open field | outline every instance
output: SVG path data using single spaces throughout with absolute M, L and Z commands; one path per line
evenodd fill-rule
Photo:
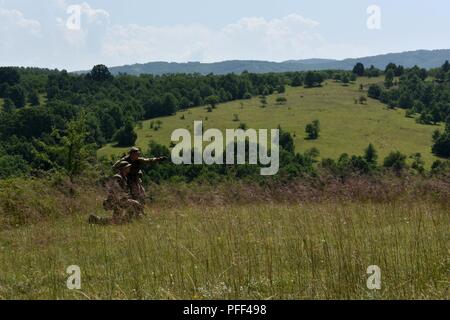
M 184 209 L 166 209 L 150 214 L 150 218 L 130 225 L 117 227 L 95 227 L 87 225 L 83 215 L 40 223 L 14 230 L 1 232 L 0 277 L 0 299 L 63 299 L 336 299 L 431 299 L 449 298 L 449 284 L 448 235 L 449 223 L 448 210 L 432 204 L 418 202 L 414 203 L 365 204 L 361 203 L 325 203 L 310 205 L 268 205 L 217 207 L 192 207 Z M 70 265 L 79 265 L 82 271 L 82 290 L 72 292 L 66 288 L 66 268 Z M 371 265 L 378 265 L 382 271 L 382 290 L 376 292 L 366 289 L 366 268 Z
M 338 158 L 342 153 L 355 154 L 361 154 L 369 143 L 373 143 L 379 153 L 381 159 L 391 151 L 398 150 L 408 155 L 419 152 L 423 157 L 428 168 L 436 158 L 431 154 L 432 134 L 438 127 L 417 124 L 414 119 L 406 118 L 404 110 L 390 110 L 378 101 L 371 99 L 365 105 L 355 104 L 354 100 L 359 98 L 363 94 L 359 89 L 359 83 L 364 84 L 366 91 L 368 84 L 382 81 L 381 78 L 370 79 L 366 78 L 359 78 L 357 82 L 346 87 L 329 79 L 321 88 L 308 89 L 288 87 L 284 95 L 287 99 L 287 104 L 282 106 L 276 105 L 277 94 L 268 97 L 268 104 L 267 108 L 261 108 L 259 97 L 248 100 L 231 102 L 219 105 L 213 112 L 208 113 L 205 107 L 199 107 L 180 112 L 173 116 L 144 121 L 142 128 L 137 127 L 138 139 L 136 144 L 142 148 L 147 149 L 148 142 L 152 140 L 170 146 L 170 136 L 174 129 L 181 128 L 187 128 L 192 131 L 194 120 L 203 120 L 205 129 L 210 128 L 226 129 L 237 128 L 241 122 L 246 123 L 249 128 L 275 128 L 279 125 L 294 136 L 297 151 L 304 151 L 310 148 L 315 147 L 319 149 L 321 157 Z M 305 140 L 306 135 L 304 131 L 305 125 L 315 119 L 321 120 L 321 137 L 315 141 Z M 99 156 L 118 155 L 127 149 L 115 148 L 109 145 L 97 151 Z M 162 121 L 161 129 L 157 131 L 150 128 L 150 122 L 158 120 Z M 238 115 L 240 121 L 234 121 L 234 114 Z
M 267 201 L 242 204 L 232 201 L 222 205 L 194 203 L 176 206 L 158 202 L 149 206 L 146 218 L 128 225 L 109 227 L 90 226 L 86 222 L 88 213 L 95 212 L 106 215 L 101 208 L 102 193 L 89 188 L 77 191 L 75 198 L 42 186 L 38 194 L 38 183 L 14 187 L 15 197 L 0 192 L 0 216 L 22 215 L 15 225 L 0 223 L 0 299 L 320 299 L 449 299 L 449 231 L 450 224 L 448 194 L 438 201 L 421 195 L 405 199 L 394 196 L 391 200 L 373 201 L 353 199 L 282 203 Z M 366 288 L 367 268 L 370 264 L 381 267 L 381 291 L 371 291 Z M 68 291 L 66 267 L 77 264 L 81 269 L 81 290 Z M 22 188 L 35 190 L 24 195 L 25 201 L 15 206 L 16 201 L 21 201 Z M 36 215 L 27 224 L 24 217 L 30 214 Z

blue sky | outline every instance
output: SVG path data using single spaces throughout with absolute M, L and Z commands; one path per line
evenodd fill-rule
M 339 1 L 325 0 L 306 1 L 296 0 L 230 0 L 224 1 L 208 0 L 170 0 L 160 1 L 138 0 L 88 0 L 84 1 L 62 0 L 0 0 L 0 65 L 36 66 L 72 70 L 88 69 L 100 62 L 110 66 L 155 61 L 173 61 L 180 62 L 193 61 L 210 62 L 234 59 L 249 59 L 279 61 L 310 58 L 335 58 L 339 59 L 419 49 L 435 49 L 450 48 L 450 20 L 448 16 L 450 5 L 448 0 L 411 1 L 401 0 L 343 0 Z M 376 5 L 380 11 L 380 29 L 368 29 L 367 20 L 378 21 L 377 17 L 366 11 L 370 5 Z M 74 19 L 66 10 L 71 5 L 77 5 L 81 14 Z M 79 28 L 68 28 L 68 21 L 80 21 Z

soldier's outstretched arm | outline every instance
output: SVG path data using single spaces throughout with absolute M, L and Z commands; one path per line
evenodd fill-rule
M 145 164 L 149 164 L 158 163 L 163 161 L 167 159 L 167 157 L 158 157 L 156 158 L 140 158 L 141 162 Z

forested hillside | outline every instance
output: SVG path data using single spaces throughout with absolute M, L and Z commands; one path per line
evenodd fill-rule
M 338 71 L 275 73 L 264 74 L 244 73 L 240 75 L 230 74 L 221 76 L 189 74 L 154 76 L 149 75 L 133 76 L 124 75 L 113 76 L 105 66 L 99 65 L 86 75 L 74 75 L 64 71 L 16 68 L 0 68 L 0 96 L 2 100 L 0 123 L 0 176 L 5 177 L 17 175 L 39 174 L 46 171 L 63 169 L 73 175 L 82 170 L 82 159 L 90 159 L 95 163 L 95 150 L 108 143 L 126 147 L 133 145 L 137 137 L 133 127 L 140 121 L 174 114 L 179 110 L 205 105 L 213 110 L 219 103 L 241 99 L 260 97 L 262 105 L 266 97 L 274 93 L 283 95 L 287 85 L 294 87 L 304 86 L 306 90 L 320 86 L 326 80 L 338 82 L 345 86 L 362 76 L 375 77 L 384 74 L 385 78 L 383 85 L 375 84 L 368 89 L 368 95 L 385 103 L 392 108 L 402 108 L 407 110 L 407 115 L 418 118 L 418 122 L 428 126 L 447 121 L 446 129 L 434 133 L 434 153 L 443 158 L 448 157 L 450 100 L 450 74 L 448 61 L 441 68 L 428 70 L 416 67 L 408 69 L 390 63 L 384 71 L 373 67 L 367 68 L 357 63 L 352 72 Z M 302 171 L 305 166 L 309 169 L 317 150 L 300 156 L 291 148 L 292 132 L 282 131 L 282 147 L 293 155 L 287 162 L 298 168 L 294 172 Z M 362 88 L 360 102 L 364 103 L 366 89 Z M 368 163 L 356 165 L 362 168 L 368 167 Z M 155 150 L 165 151 L 155 145 Z

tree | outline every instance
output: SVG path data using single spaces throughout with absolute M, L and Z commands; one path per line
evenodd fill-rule
M 438 130 L 435 131 L 433 135 L 433 141 L 432 152 L 436 155 L 445 158 L 450 158 L 450 130 L 447 129 L 444 133 L 441 134 Z
M 172 115 L 176 113 L 177 107 L 178 102 L 176 98 L 172 93 L 169 93 L 164 96 L 164 97 L 162 105 L 163 109 L 163 115 Z
M 118 130 L 114 136 L 113 140 L 116 141 L 118 146 L 123 147 L 129 147 L 134 145 L 137 139 L 137 135 L 134 130 L 133 124 L 132 124 L 131 120 L 127 120 L 125 124 L 122 128 Z
M 291 86 L 294 87 L 298 87 L 303 85 L 303 80 L 301 74 L 297 73 L 296 73 L 293 78 L 292 81 Z
M 353 70 L 353 74 L 355 74 L 361 77 L 362 76 L 363 76 L 365 72 L 365 68 L 363 64 L 359 62 L 354 66 Z
M 9 86 L 13 86 L 20 83 L 20 75 L 16 68 L 10 67 L 0 67 L 0 84 L 8 84 Z
M 386 74 L 389 71 L 393 71 L 395 74 L 395 72 L 397 69 L 397 65 L 394 63 L 390 63 L 386 66 L 385 71 Z
M 204 102 L 206 104 L 211 106 L 211 108 L 215 109 L 217 105 L 220 101 L 219 97 L 215 95 L 211 95 L 207 97 Z
M 448 60 L 447 59 L 443 65 L 442 65 L 441 69 L 444 73 L 448 73 L 446 72 L 450 71 L 450 64 Z
M 422 156 L 420 153 L 415 153 L 410 157 L 413 161 L 411 168 L 415 170 L 419 173 L 421 174 L 424 173 L 425 169 L 424 166 L 425 162 L 423 161 Z
M 305 131 L 307 133 L 308 139 L 313 140 L 318 139 L 320 134 L 320 124 L 319 120 L 314 120 L 314 121 L 306 126 Z
M 379 99 L 379 98 L 381 94 L 382 90 L 379 85 L 373 84 L 369 86 L 368 92 L 368 96 L 371 98 L 375 99 Z
M 402 171 L 402 170 L 406 168 L 406 156 L 397 150 L 396 152 L 392 152 L 384 159 L 383 166 L 386 168 L 392 169 L 394 171 L 398 173 Z
M 108 68 L 104 65 L 101 64 L 99 65 L 94 66 L 90 73 L 88 74 L 88 78 L 89 78 L 95 81 L 104 81 L 111 80 L 113 77 L 110 72 Z
M 282 129 L 279 125 L 278 130 L 279 128 L 279 144 L 281 148 L 290 153 L 294 153 L 295 151 L 295 146 L 294 141 L 290 133 L 286 131 L 282 130 Z
M 89 157 L 94 157 L 94 147 L 86 142 L 89 135 L 89 133 L 87 126 L 87 115 L 83 112 L 75 119 L 69 122 L 65 131 L 65 135 L 61 138 L 62 144 L 62 152 L 64 156 L 64 167 L 71 180 L 72 180 L 74 176 L 81 174 L 88 164 Z M 53 134 L 59 136 L 59 132 L 57 131 Z
M 384 84 L 387 89 L 393 87 L 394 73 L 390 68 L 386 73 L 385 78 Z
M 310 71 L 306 73 L 304 81 L 305 87 L 309 88 L 317 86 L 320 86 L 324 79 L 323 78 L 322 74 L 318 72 L 314 72 Z
M 282 84 L 277 87 L 277 92 L 280 94 L 285 93 L 286 89 L 285 90 L 285 85 L 283 84 Z
M 403 75 L 405 71 L 404 67 L 400 65 L 395 69 L 394 73 L 396 77 L 399 77 Z
M 31 106 L 39 106 L 40 104 L 40 100 L 38 95 L 36 91 L 34 89 L 33 92 L 32 90 L 28 96 L 28 102 L 29 102 Z
M 18 85 L 14 85 L 16 86 L 9 87 L 9 88 L 6 93 L 6 97 L 12 100 L 14 104 L 17 108 L 22 108 L 24 107 L 26 102 L 25 93 L 24 89 L 20 86 Z
M 6 99 L 5 101 L 4 99 L 3 110 L 3 111 L 8 112 L 9 112 L 15 109 L 16 108 L 12 100 L 10 99 Z
M 342 77 L 342 80 L 341 80 L 344 85 L 348 85 L 350 81 L 349 76 L 346 74 L 345 73 Z
M 364 154 L 364 158 L 366 161 L 368 163 L 373 166 L 376 166 L 377 162 L 378 156 L 377 152 L 374 146 L 370 143 L 368 147 L 365 149 Z
M 380 75 L 381 71 L 373 66 L 372 64 L 368 70 L 367 68 L 365 72 L 366 74 L 369 78 L 374 77 L 378 77 Z

